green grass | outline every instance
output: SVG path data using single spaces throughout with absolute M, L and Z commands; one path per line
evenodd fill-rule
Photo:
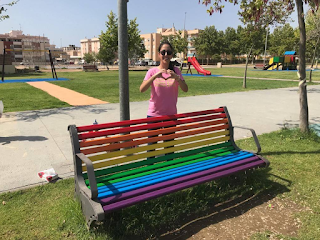
M 0 84 L 0 98 L 3 102 L 5 107 L 3 112 L 13 112 L 31 110 L 45 109 L 54 108 L 66 107 L 70 106 L 70 105 L 55 98 L 43 91 L 39 89 L 33 87 L 25 83 L 9 83 L 5 84 Z
M 299 205 L 312 210 L 304 211 L 297 211 L 296 216 L 300 218 L 302 223 L 296 239 L 320 239 L 320 203 L 319 199 L 320 193 L 320 138 L 314 134 L 306 135 L 302 134 L 297 130 L 283 130 L 261 135 L 259 139 L 263 150 L 262 155 L 271 161 L 270 168 L 257 170 L 244 174 L 239 174 L 237 178 L 229 177 L 195 187 L 109 214 L 105 223 L 90 231 L 86 230 L 82 213 L 78 203 L 73 198 L 74 184 L 72 179 L 59 181 L 55 184 L 50 184 L 16 192 L 0 194 L 0 203 L 4 201 L 5 205 L 0 204 L 0 239 L 135 239 L 158 238 L 161 234 L 174 230 L 191 221 L 216 211 L 229 207 L 225 204 L 218 206 L 216 204 L 228 202 L 229 206 L 236 205 L 242 199 L 254 196 L 263 203 L 262 199 L 279 198 L 295 202 Z M 245 149 L 254 149 L 254 144 L 251 138 L 237 142 Z M 252 239 L 269 239 L 268 235 L 272 235 L 272 229 L 268 229 L 265 233 L 259 233 L 253 234 Z M 279 236 L 284 239 L 294 239 L 289 236 Z
M 297 73 L 297 71 L 286 71 L 278 70 L 280 71 L 272 70 L 274 71 L 253 69 L 252 65 L 248 67 L 247 76 L 249 77 L 264 78 L 285 79 L 294 80 L 298 80 Z M 243 77 L 244 75 L 245 68 L 229 67 L 223 67 L 221 68 L 205 68 L 210 71 L 211 71 L 212 74 L 217 75 L 232 76 Z M 320 81 L 320 71 L 318 70 L 317 70 L 312 72 L 312 80 L 315 81 Z M 310 72 L 308 70 L 306 73 L 307 80 L 309 80 L 309 76 Z
M 119 75 L 118 71 L 102 71 L 100 72 L 59 72 L 57 77 L 64 77 L 70 79 L 70 81 L 57 81 L 52 83 L 108 102 L 115 103 L 119 102 Z M 251 79 L 247 79 L 247 89 L 242 89 L 242 79 L 230 78 L 204 77 L 198 77 L 186 76 L 185 78 L 189 86 L 189 92 L 187 93 L 180 91 L 179 96 L 181 97 L 222 93 L 267 89 L 294 87 L 298 86 L 298 82 L 286 81 L 262 80 Z M 62 102 L 41 91 L 34 88 L 25 83 L 8 83 L 6 84 L 0 84 L 1 99 L 4 103 L 5 107 L 4 111 L 7 112 L 29 110 L 37 110 L 49 108 L 57 108 L 69 105 Z M 147 71 L 129 71 L 129 93 L 131 102 L 148 100 L 150 97 L 150 91 L 139 93 L 139 87 Z M 10 75 L 5 79 L 24 78 L 50 78 L 52 73 L 33 73 L 29 74 Z M 224 71 L 229 75 L 243 75 L 243 68 L 223 68 L 221 69 L 215 69 L 212 71 Z M 285 77 L 285 75 L 278 73 L 277 78 L 281 77 Z M 255 77 L 260 77 L 260 73 Z M 255 72 L 251 70 L 250 74 Z

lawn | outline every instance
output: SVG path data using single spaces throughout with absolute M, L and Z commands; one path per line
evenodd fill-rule
M 293 71 L 271 70 L 273 71 L 265 70 L 253 69 L 253 67 L 249 65 L 248 69 L 247 74 L 248 77 L 263 78 L 284 79 L 294 80 L 298 80 L 297 73 L 297 71 L 291 70 Z M 243 77 L 245 69 L 244 68 L 236 67 L 231 67 L 225 66 L 227 67 L 217 68 L 204 68 L 207 70 L 211 71 L 211 73 L 217 75 L 232 76 Z M 320 81 L 320 70 L 316 69 L 316 70 L 312 72 L 312 80 L 315 81 Z M 306 76 L 307 74 L 307 80 L 309 80 L 309 76 L 310 72 L 307 68 Z
M 101 71 L 99 72 L 59 72 L 57 77 L 64 77 L 70 79 L 69 81 L 57 81 L 52 83 L 108 102 L 115 103 L 119 102 L 119 75 L 118 71 Z M 189 87 L 189 92 L 185 93 L 180 91 L 179 96 L 181 97 L 244 91 L 292 87 L 297 87 L 299 83 L 291 81 L 262 80 L 252 79 L 247 79 L 247 89 L 242 89 L 242 79 L 235 78 L 201 77 L 189 76 L 185 77 Z M 6 84 L 0 84 L 0 97 L 5 106 L 5 112 L 32 110 L 37 110 L 49 108 L 56 108 L 68 106 L 68 104 L 64 103 L 41 91 L 32 87 L 25 83 L 8 83 Z M 150 90 L 143 93 L 139 93 L 139 87 L 147 71 L 129 71 L 130 102 L 148 100 L 150 96 Z M 51 73 L 33 73 L 22 75 L 10 75 L 5 79 L 24 78 L 51 78 Z M 243 68 L 222 68 L 212 70 L 214 75 L 218 71 L 222 71 L 230 76 L 243 75 Z M 255 77 L 262 77 L 263 72 L 251 71 L 248 76 Z M 279 78 L 287 76 L 279 72 L 278 75 L 273 76 Z
M 252 239 L 270 239 L 270 235 L 276 235 L 278 239 L 320 239 L 320 203 L 319 199 L 320 193 L 320 138 L 314 134 L 308 135 L 301 134 L 298 130 L 284 129 L 276 132 L 260 135 L 259 139 L 263 150 L 261 155 L 270 160 L 270 167 L 240 174 L 236 178 L 232 177 L 225 178 L 195 187 L 116 212 L 108 215 L 108 219 L 105 223 L 90 231 L 86 230 L 83 216 L 79 205 L 73 198 L 74 184 L 72 179 L 63 180 L 53 184 L 49 184 L 29 189 L 0 195 L 0 239 L 148 239 L 156 239 L 169 231 L 173 231 L 188 223 L 204 217 L 213 212 L 218 212 L 222 215 L 226 215 L 223 203 L 237 204 L 238 199 L 249 199 L 255 196 L 262 205 L 265 199 L 278 199 L 289 202 L 294 202 L 298 207 L 293 217 L 301 221 L 297 236 L 286 234 L 273 233 L 271 226 L 264 232 L 256 232 L 252 234 Z M 240 146 L 246 149 L 254 149 L 254 144 L 252 139 L 238 141 Z M 241 216 L 248 209 L 228 211 L 235 219 Z M 186 227 L 183 231 L 178 232 L 167 239 L 175 237 L 192 232 L 191 228 Z M 219 224 L 218 219 L 210 224 Z M 202 226 L 198 221 L 199 232 Z

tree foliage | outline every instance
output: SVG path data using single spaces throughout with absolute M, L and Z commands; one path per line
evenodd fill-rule
M 83 59 L 84 59 L 86 63 L 92 63 L 96 61 L 96 55 L 93 53 L 85 53 L 83 57 Z
M 309 10 L 306 16 L 306 36 L 307 40 L 306 49 L 307 49 L 306 53 L 306 57 L 312 58 L 314 56 L 312 55 L 318 56 L 319 54 L 319 48 L 317 47 L 319 42 L 320 34 L 320 10 L 315 13 L 311 11 L 313 10 Z
M 231 54 L 234 56 L 240 54 L 241 50 L 240 38 L 237 32 L 234 28 L 228 27 L 225 31 L 224 35 L 225 51 L 226 54 Z
M 99 36 L 100 42 L 100 49 L 97 58 L 103 62 L 107 63 L 112 61 L 117 58 L 118 46 L 118 20 L 115 14 L 111 11 L 108 16 L 108 20 L 106 23 L 106 28 L 107 28 L 105 32 L 101 31 L 101 35 Z M 143 57 L 146 51 L 145 47 L 142 40 L 140 36 L 140 32 L 138 29 L 138 25 L 135 19 L 128 21 L 128 58 L 136 58 Z
M 8 16 L 10 15 L 5 14 L 6 10 L 7 12 L 7 7 L 10 6 L 12 6 L 18 2 L 19 0 L 15 1 L 14 1 L 4 4 L 0 4 L 0 22 L 10 17 Z
M 174 49 L 174 57 L 176 57 L 177 53 L 182 53 L 180 52 L 186 53 L 187 51 L 188 42 L 186 38 L 184 37 L 182 37 L 182 32 L 180 31 L 178 31 L 178 33 L 174 35 L 164 36 L 163 35 L 161 41 L 166 41 L 170 42 L 170 43 Z
M 216 30 L 215 26 L 209 26 L 211 27 L 206 27 L 194 40 L 194 46 L 196 49 L 198 54 L 201 55 L 205 56 L 209 58 L 215 54 L 221 54 L 224 47 L 224 41 L 223 31 L 222 33 Z
M 256 27 L 251 24 L 249 24 L 243 28 L 240 27 L 238 28 L 239 32 L 241 47 L 241 52 L 243 53 L 247 53 L 248 49 L 252 47 L 252 54 L 257 55 L 263 53 L 264 47 L 265 42 L 264 41 L 266 35 L 266 31 L 265 28 L 260 27 Z
M 289 51 L 293 50 L 297 51 L 298 47 L 299 39 L 295 34 L 294 29 L 289 25 L 291 24 L 285 24 L 284 26 L 280 26 L 275 28 L 273 32 L 270 36 L 270 42 L 269 53 L 272 55 L 280 56 L 284 54 L 285 51 Z

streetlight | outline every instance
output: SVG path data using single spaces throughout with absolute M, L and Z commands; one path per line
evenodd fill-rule
M 118 23 L 118 40 L 119 44 L 118 47 L 119 69 L 119 91 L 120 113 L 120 119 L 121 121 L 130 119 L 129 96 L 129 92 L 128 69 L 128 48 L 127 13 L 127 2 L 130 0 L 118 0 L 118 16 L 119 14 Z

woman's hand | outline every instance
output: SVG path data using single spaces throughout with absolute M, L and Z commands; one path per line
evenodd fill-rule
M 173 70 L 169 70 L 168 68 L 167 73 L 171 75 L 171 77 L 175 79 L 176 81 L 180 82 L 181 81 L 180 76 L 176 74 Z
M 167 73 L 167 70 L 165 69 L 160 69 L 159 72 L 158 72 L 152 76 L 154 76 L 154 79 L 162 76 L 162 73 Z
M 167 73 L 170 74 L 171 74 L 172 78 L 174 78 L 177 82 L 182 90 L 185 92 L 188 92 L 188 87 L 184 80 L 181 80 L 180 75 L 176 74 L 173 70 L 167 70 Z

